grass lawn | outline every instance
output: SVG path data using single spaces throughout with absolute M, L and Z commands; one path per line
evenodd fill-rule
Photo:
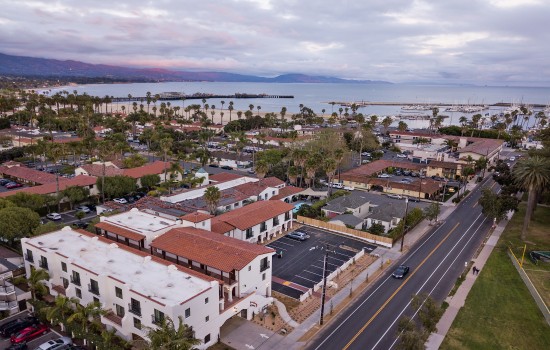
M 442 345 L 440 349 L 550 349 L 550 329 L 506 253 L 508 245 L 512 246 L 516 255 L 521 255 L 523 245 L 519 237 L 523 220 L 524 206 L 522 205 L 519 212 L 515 214 L 503 233 L 497 246 L 491 255 L 468 296 L 465 305 L 460 311 Z M 550 250 L 550 208 L 539 207 L 535 213 L 536 217 L 531 225 L 527 240 L 533 244 L 528 244 L 527 251 L 535 249 L 544 250 Z M 541 265 L 536 266 L 526 259 L 524 265 L 525 269 L 537 269 L 542 283 L 548 283 L 550 267 Z

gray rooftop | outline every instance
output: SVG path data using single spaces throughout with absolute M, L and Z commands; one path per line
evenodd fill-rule
M 346 225 L 353 226 L 351 227 L 356 227 L 357 225 L 362 224 L 364 220 L 357 217 L 352 214 L 341 214 L 331 219 L 329 222 L 338 221 L 340 221 Z

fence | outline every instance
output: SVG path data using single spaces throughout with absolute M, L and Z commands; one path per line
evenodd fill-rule
M 331 231 L 340 233 L 348 235 L 365 240 L 366 241 L 372 243 L 390 248 L 393 246 L 393 240 L 392 238 L 375 235 L 362 231 L 357 230 L 334 224 L 328 223 L 323 221 L 301 216 L 297 216 L 296 221 L 300 223 L 321 228 Z

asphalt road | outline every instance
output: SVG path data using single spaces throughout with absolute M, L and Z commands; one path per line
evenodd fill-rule
M 273 257 L 273 272 L 274 280 L 271 286 L 274 290 L 297 299 L 307 290 L 322 280 L 323 272 L 323 265 L 326 246 L 330 246 L 329 257 L 327 263 L 327 275 L 340 267 L 363 249 L 368 253 L 374 250 L 376 246 L 353 238 L 339 235 L 313 227 L 303 226 L 298 231 L 306 232 L 311 237 L 305 241 L 300 241 L 283 236 L 277 240 L 267 245 L 283 254 L 282 258 Z
M 480 196 L 481 188 L 498 186 L 489 178 L 472 192 L 441 225 L 433 228 L 411 248 L 410 252 L 397 261 L 395 265 L 404 264 L 412 268 L 404 280 L 396 280 L 390 276 L 394 269 L 389 269 L 356 301 L 344 312 L 334 320 L 308 344 L 307 349 L 394 349 L 398 340 L 397 328 L 398 320 L 404 315 L 413 316 L 413 311 L 410 306 L 411 296 L 415 294 L 427 293 L 440 302 L 445 299 L 457 279 L 487 234 L 492 224 L 481 213 L 481 209 L 477 202 Z
M 40 345 L 50 340 L 59 338 L 61 335 L 54 331 L 49 331 L 49 332 L 36 338 L 32 340 L 27 343 L 28 349 L 34 349 Z M 28 316 L 28 312 L 27 311 L 10 316 L 0 321 L 0 326 L 14 319 L 18 318 L 22 318 Z M 0 349 L 6 349 L 11 345 L 9 338 L 4 338 L 0 337 Z

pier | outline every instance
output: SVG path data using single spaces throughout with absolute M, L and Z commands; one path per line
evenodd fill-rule
M 328 102 L 322 102 L 331 105 L 333 104 L 345 107 L 350 107 L 354 104 L 359 107 L 366 107 L 370 105 L 377 106 L 408 106 L 441 107 L 452 107 L 458 105 L 465 105 L 475 107 L 482 107 L 486 106 L 495 107 L 511 107 L 518 104 L 499 102 L 491 104 L 485 103 L 460 104 L 454 103 L 448 103 L 432 102 L 428 103 L 416 102 L 387 102 L 365 101 L 348 102 L 340 101 L 332 101 Z M 547 107 L 547 104 L 527 103 L 525 105 L 535 108 L 543 108 Z
M 156 101 L 171 101 L 213 99 L 257 99 L 264 98 L 287 99 L 292 99 L 295 97 L 292 95 L 280 95 L 258 94 L 254 94 L 238 93 L 231 95 L 198 94 L 189 95 L 181 94 L 166 93 L 162 93 Z M 115 97 L 111 98 L 112 102 L 147 102 L 147 97 L 133 97 Z M 155 95 L 152 95 L 148 98 L 153 99 Z

